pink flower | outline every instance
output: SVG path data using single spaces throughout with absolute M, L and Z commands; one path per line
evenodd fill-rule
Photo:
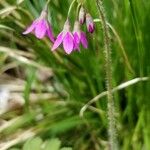
M 27 30 L 22 33 L 25 34 L 25 35 L 33 31 L 34 31 L 35 35 L 38 39 L 42 39 L 43 37 L 47 35 L 53 43 L 54 41 L 54 37 L 53 35 L 51 26 L 46 19 L 47 15 L 47 13 L 44 9 L 41 13 L 40 17 L 38 18 L 34 21 L 33 22 L 27 29 L 25 29 Z
M 85 9 L 81 6 L 79 13 L 79 20 L 80 24 L 84 24 L 85 20 Z
M 67 19 L 64 25 L 63 31 L 59 33 L 59 35 L 57 37 L 56 42 L 55 40 L 54 44 L 52 48 L 52 52 L 53 51 L 58 48 L 61 43 L 63 43 L 63 47 L 66 53 L 69 54 L 73 51 L 74 45 L 74 39 L 72 33 L 70 31 L 70 24 L 68 19 Z
M 94 24 L 94 23 L 93 19 L 89 13 L 87 13 L 86 16 L 86 24 L 88 32 L 93 33 L 95 29 Z
M 79 51 L 79 47 L 80 43 L 82 44 L 84 48 L 87 48 L 88 47 L 88 43 L 86 38 L 86 34 L 80 30 L 80 25 L 78 21 L 76 21 L 74 25 L 74 30 L 73 34 L 74 38 L 74 49 L 78 49 Z

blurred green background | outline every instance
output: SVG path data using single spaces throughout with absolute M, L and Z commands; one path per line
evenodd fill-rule
M 81 48 L 81 52 L 75 52 L 67 56 L 61 46 L 55 53 L 51 52 L 51 48 L 52 44 L 48 38 L 39 40 L 32 34 L 25 36 L 21 34 L 31 22 L 39 16 L 46 2 L 45 0 L 0 0 L 0 149 L 4 150 L 8 149 L 13 150 L 42 150 L 94 150 L 109 149 L 107 130 L 108 126 L 107 109 L 107 100 L 105 96 L 94 103 L 85 111 L 83 117 L 79 116 L 81 108 L 89 101 L 102 92 L 106 90 L 105 83 L 105 60 L 103 52 L 103 34 L 100 22 L 95 22 L 96 29 L 93 34 L 87 33 L 88 41 L 88 49 Z M 121 150 L 150 150 L 150 83 L 148 78 L 144 81 L 140 80 L 140 77 L 149 77 L 150 73 L 150 1 L 146 0 L 105 0 L 104 5 L 110 29 L 111 37 L 112 54 L 113 88 L 123 83 L 136 78 L 137 83 L 127 87 L 114 93 L 116 112 L 117 125 L 116 125 L 119 143 Z M 71 0 L 51 0 L 49 5 L 48 18 L 51 23 L 55 36 L 62 30 Z M 87 0 L 83 5 L 96 21 L 99 17 L 95 1 Z M 77 4 L 75 4 L 71 13 L 71 24 L 74 24 Z M 81 28 L 86 32 L 86 27 Z

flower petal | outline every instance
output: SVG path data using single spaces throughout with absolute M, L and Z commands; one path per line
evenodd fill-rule
M 77 32 L 75 32 L 74 35 L 74 41 L 79 44 L 80 42 L 80 38 Z
M 37 23 L 37 20 L 33 21 L 33 22 L 23 33 L 23 34 L 27 34 L 33 31 Z
M 44 19 L 40 19 L 37 24 L 35 28 L 35 36 L 40 39 L 41 39 L 45 36 L 47 28 L 46 25 L 46 20 Z
M 52 48 L 52 52 L 53 51 L 62 43 L 63 39 L 64 35 L 63 37 L 63 32 L 59 33 L 59 35 L 57 37 L 56 42 L 55 40 L 54 44 Z
M 69 32 L 68 31 L 63 40 L 63 46 L 66 53 L 69 54 L 72 52 L 74 45 L 74 39 L 71 33 Z
M 55 40 L 54 37 L 51 26 L 49 25 L 51 24 L 47 24 L 48 28 L 47 26 L 47 34 L 51 41 L 54 43 Z
M 79 50 L 80 39 L 76 31 L 73 35 L 74 39 L 74 49 L 78 49 Z
M 81 32 L 81 42 L 84 48 L 87 48 L 88 46 L 88 44 L 86 36 L 84 32 Z

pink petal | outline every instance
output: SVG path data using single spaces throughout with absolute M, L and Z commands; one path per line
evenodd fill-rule
M 79 51 L 79 47 L 80 39 L 77 33 L 75 32 L 73 36 L 74 36 L 74 49 L 78 49 Z
M 55 40 L 53 34 L 52 29 L 50 25 L 51 24 L 48 24 L 47 33 L 48 36 L 53 43 L 54 43 Z
M 45 36 L 47 28 L 46 25 L 46 20 L 44 19 L 40 19 L 36 25 L 35 30 L 35 36 L 40 39 L 41 39 Z
M 63 37 L 63 32 L 59 33 L 59 35 L 57 37 L 56 42 L 55 40 L 54 44 L 52 48 L 52 52 L 53 51 L 62 43 L 63 39 L 64 35 Z
M 72 34 L 69 32 L 68 31 L 63 40 L 63 46 L 66 53 L 69 54 L 72 52 L 74 45 L 74 40 Z
M 81 32 L 81 42 L 84 48 L 87 48 L 88 46 L 88 44 L 86 36 L 84 32 Z
M 33 31 L 37 23 L 37 20 L 33 21 L 33 22 L 23 33 L 23 34 L 27 34 Z
M 74 41 L 79 44 L 80 42 L 80 38 L 77 32 L 75 32 L 74 35 Z

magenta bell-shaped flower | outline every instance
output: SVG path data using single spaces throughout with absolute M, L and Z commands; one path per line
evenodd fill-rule
M 86 24 L 88 32 L 93 33 L 95 29 L 94 23 L 93 19 L 89 13 L 87 13 L 86 16 Z
M 55 40 L 54 44 L 52 48 L 52 52 L 53 51 L 58 48 L 61 43 L 63 43 L 63 47 L 66 53 L 69 54 L 73 51 L 74 45 L 74 38 L 70 30 L 70 24 L 68 19 L 67 19 L 64 25 L 63 31 L 59 33 L 59 35 L 57 37 L 56 42 Z
M 53 43 L 54 41 L 54 37 L 53 35 L 51 26 L 46 19 L 47 15 L 47 13 L 44 9 L 41 13 L 40 17 L 33 21 L 33 23 L 26 29 L 27 30 L 22 33 L 25 34 L 25 35 L 33 31 L 34 31 L 35 36 L 39 39 L 41 39 L 45 36 L 47 35 Z
M 74 39 L 74 49 L 78 49 L 79 51 L 79 47 L 80 43 L 82 44 L 84 48 L 87 48 L 88 46 L 87 37 L 86 39 L 86 34 L 80 30 L 80 25 L 78 21 L 76 21 L 74 25 L 74 29 L 73 33 Z
M 80 24 L 84 24 L 85 20 L 85 9 L 81 6 L 79 13 L 79 20 Z

